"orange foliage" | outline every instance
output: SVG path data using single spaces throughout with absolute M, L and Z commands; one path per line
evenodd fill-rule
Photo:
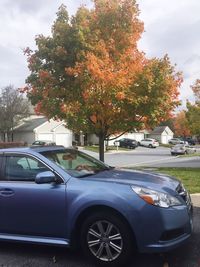
M 42 106 L 42 102 L 38 102 L 38 103 L 35 107 L 34 109 L 36 114 L 39 115 L 41 115 Z
M 174 123 L 172 124 L 174 124 L 175 134 L 177 136 L 182 136 L 187 137 L 185 136 L 190 136 L 191 134 L 189 127 L 187 117 L 186 119 L 185 111 L 180 111 L 176 116 L 174 119 Z
M 50 76 L 48 71 L 40 70 L 39 73 L 40 80 L 42 81 L 50 77 Z
M 118 100 L 122 100 L 125 99 L 125 95 L 124 92 L 118 92 L 116 95 L 116 99 Z
M 97 121 L 97 117 L 94 113 L 92 116 L 90 116 L 91 121 L 95 124 Z

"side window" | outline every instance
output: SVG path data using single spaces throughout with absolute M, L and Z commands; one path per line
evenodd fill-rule
M 2 178 L 2 170 L 1 167 L 2 169 L 3 159 L 3 155 L 0 155 L 0 181 Z
M 6 180 L 15 181 L 34 181 L 38 173 L 49 170 L 46 166 L 39 161 L 35 159 L 22 155 L 20 156 L 7 156 L 6 158 L 5 177 Z
M 2 164 L 3 158 L 3 157 L 4 156 L 0 155 L 0 169 Z

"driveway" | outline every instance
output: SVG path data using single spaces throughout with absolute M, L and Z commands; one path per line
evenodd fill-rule
M 73 252 L 68 249 L 53 247 L 40 246 L 26 245 L 6 243 L 0 242 L 0 266 L 3 267 L 94 267 L 94 265 L 89 263 L 79 252 Z M 129 267 L 200 267 L 200 198 L 200 194 L 198 195 L 193 195 L 192 198 L 194 205 L 194 233 L 189 242 L 185 245 L 175 250 L 165 254 L 133 254 L 133 260 Z

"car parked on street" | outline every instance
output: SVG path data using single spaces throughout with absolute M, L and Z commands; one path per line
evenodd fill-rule
M 159 142 L 155 139 L 148 138 L 141 140 L 139 143 L 140 146 L 143 146 L 151 148 L 155 148 L 159 146 Z
M 185 137 L 187 138 L 182 138 L 183 141 L 188 143 L 188 144 L 193 146 L 196 145 L 196 140 L 193 139 L 189 137 Z
M 138 142 L 136 140 L 128 138 L 123 138 L 119 140 L 116 140 L 114 143 L 115 147 L 117 144 L 120 148 L 121 147 L 127 148 L 134 149 L 138 146 Z
M 173 145 L 180 144 L 184 144 L 185 141 L 180 139 L 181 138 L 173 138 L 169 140 L 168 143 Z
M 196 149 L 192 146 L 191 146 L 184 144 L 178 144 L 174 146 L 171 149 L 171 155 L 178 155 L 191 154 L 196 152 Z
M 32 145 L 33 146 L 52 146 L 56 145 L 56 143 L 52 141 L 46 140 L 37 140 L 33 142 Z
M 72 247 L 80 246 L 86 255 L 95 261 L 106 266 L 125 266 L 125 261 L 132 257 L 134 251 L 145 252 L 164 252 L 175 248 L 185 243 L 191 235 L 192 229 L 192 206 L 189 194 L 180 181 L 169 176 L 136 170 L 115 169 L 92 157 L 75 149 L 68 149 L 61 146 L 38 146 L 30 148 L 13 148 L 0 150 L 0 210 L 1 214 L 0 227 L 0 241 L 24 242 Z

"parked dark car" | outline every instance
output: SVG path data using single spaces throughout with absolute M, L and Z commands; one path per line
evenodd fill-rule
M 133 149 L 134 149 L 138 146 L 138 142 L 136 140 L 127 138 L 123 138 L 119 140 L 116 140 L 114 143 L 114 145 L 118 145 L 116 144 L 118 143 L 120 147 L 128 148 Z
M 161 253 L 175 248 L 186 242 L 191 235 L 192 229 L 192 208 L 190 196 L 180 181 L 165 175 L 157 174 L 137 170 L 122 170 L 113 168 L 75 149 L 69 149 L 59 146 L 38 146 L 30 148 L 0 149 L 0 210 L 1 214 L 0 225 L 0 241 L 8 241 L 54 245 L 69 247 L 79 245 L 85 254 L 95 261 L 107 266 L 126 266 L 125 261 L 132 257 L 134 251 L 145 252 L 157 252 Z
M 196 140 L 193 139 L 189 137 L 185 137 L 187 138 L 182 138 L 182 140 L 187 142 L 189 145 L 193 145 L 193 147 L 196 143 Z
M 52 146 L 56 145 L 56 143 L 52 141 L 46 140 L 37 140 L 33 142 L 32 145 L 33 146 Z

